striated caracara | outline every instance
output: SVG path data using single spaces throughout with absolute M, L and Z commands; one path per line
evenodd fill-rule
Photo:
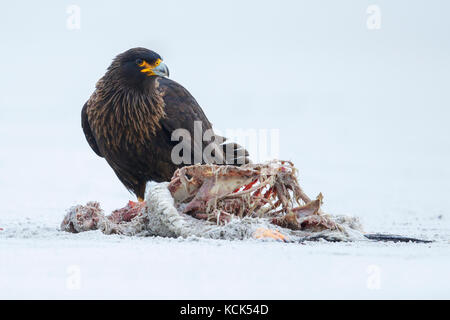
M 96 84 L 96 89 L 83 107 L 81 117 L 83 130 L 88 143 L 97 155 L 105 159 L 128 190 L 134 193 L 141 202 L 144 198 L 146 183 L 151 180 L 159 182 L 170 180 L 175 170 L 183 165 L 195 163 L 197 157 L 189 155 L 192 163 L 180 163 L 173 160 L 172 150 L 180 141 L 172 141 L 172 133 L 177 129 L 183 129 L 191 135 L 183 138 L 181 142 L 193 153 L 204 150 L 208 145 L 213 145 L 213 158 L 200 158 L 202 163 L 241 164 L 248 162 L 248 153 L 238 145 L 233 143 L 226 144 L 220 143 L 225 139 L 214 134 L 209 141 L 194 139 L 196 127 L 200 124 L 202 138 L 207 129 L 212 130 L 211 125 L 198 103 L 184 87 L 168 78 L 169 72 L 160 55 L 146 48 L 133 48 L 120 54 L 113 60 L 106 73 Z

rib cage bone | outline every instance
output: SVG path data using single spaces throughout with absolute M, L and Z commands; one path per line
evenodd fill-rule
M 320 208 L 323 196 L 319 194 L 316 200 L 311 200 L 304 192 L 297 181 L 297 170 L 292 162 L 288 161 L 273 160 L 262 164 L 247 164 L 243 166 L 195 165 L 184 167 L 177 170 L 169 185 L 169 189 L 177 204 L 183 212 L 197 218 L 224 224 L 234 217 L 272 218 L 272 223 L 295 230 L 307 228 L 330 229 L 340 228 L 330 217 L 322 212 Z

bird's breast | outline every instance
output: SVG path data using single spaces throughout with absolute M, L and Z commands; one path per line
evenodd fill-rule
M 158 96 L 154 96 L 149 94 L 145 95 L 129 92 L 117 95 L 103 101 L 97 101 L 88 111 L 89 121 L 96 134 L 97 140 L 99 140 L 107 152 L 124 152 L 133 151 L 133 153 L 140 152 L 144 152 L 161 129 L 160 120 L 165 116 L 164 109 L 164 101 Z

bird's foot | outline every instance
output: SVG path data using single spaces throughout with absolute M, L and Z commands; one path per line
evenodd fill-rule
M 288 241 L 287 237 L 280 233 L 279 231 L 275 230 L 267 229 L 263 228 L 259 228 L 254 232 L 253 237 L 256 239 L 271 239 L 273 240 L 286 242 Z

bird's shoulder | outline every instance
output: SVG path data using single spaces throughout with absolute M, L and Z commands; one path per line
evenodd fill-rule
M 189 91 L 180 84 L 170 79 L 161 77 L 156 80 L 156 88 L 164 102 L 164 108 L 165 116 L 161 121 L 162 125 L 167 129 L 174 130 L 179 128 L 192 129 L 194 125 L 194 121 L 202 121 L 203 130 L 213 128 L 201 107 L 196 100 L 190 93 Z

